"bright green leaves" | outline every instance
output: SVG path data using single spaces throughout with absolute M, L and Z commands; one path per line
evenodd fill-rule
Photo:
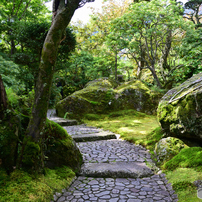
M 5 60 L 1 55 L 0 58 L 0 73 L 2 77 L 2 79 L 6 88 L 10 88 L 11 87 L 14 91 L 18 91 L 20 88 L 20 86 L 23 87 L 20 83 L 19 79 L 20 75 L 20 70 L 19 66 L 14 63 L 11 61 Z
M 186 33 L 186 37 L 183 39 L 182 44 L 180 51 L 181 56 L 185 62 L 186 67 L 184 71 L 185 71 L 185 78 L 190 77 L 194 74 L 196 74 L 202 71 L 202 57 L 201 59 L 202 51 L 202 45 L 201 47 L 202 41 L 202 28 L 198 28 L 197 30 L 190 30 Z
M 118 18 L 114 20 L 111 24 L 109 37 L 112 42 L 116 41 L 116 46 L 123 50 L 124 49 L 128 57 L 133 58 L 136 62 L 137 66 L 142 69 L 148 68 L 151 72 L 159 87 L 160 87 L 160 82 L 155 72 L 157 70 L 166 63 L 169 56 L 169 52 L 174 49 L 172 49 L 172 44 L 177 40 L 179 36 L 184 30 L 181 29 L 181 27 L 185 28 L 189 28 L 189 22 L 184 21 L 182 17 L 178 14 L 181 12 L 181 7 L 178 7 L 174 1 L 169 4 L 165 1 L 159 1 L 161 0 L 153 1 L 147 2 L 144 1 L 139 3 L 132 4 L 131 6 L 125 14 Z M 166 80 L 165 73 L 163 73 L 164 75 L 162 80 Z M 144 66 L 140 66 L 140 62 L 144 62 Z M 164 69 L 160 70 L 164 71 Z

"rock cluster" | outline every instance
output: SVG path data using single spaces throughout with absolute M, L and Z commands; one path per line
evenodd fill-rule
M 111 80 L 107 78 L 102 78 L 94 80 L 88 83 L 85 88 L 81 90 L 76 92 L 57 103 L 56 107 L 57 113 L 61 118 L 66 114 L 70 117 L 74 117 L 85 114 L 94 113 L 98 114 L 99 113 L 103 113 L 116 110 L 131 109 L 135 109 L 135 110 L 149 114 L 154 114 L 158 105 L 158 103 L 161 97 L 161 93 L 155 92 L 148 88 L 145 84 L 138 80 L 133 80 L 123 84 L 117 87 L 117 83 L 116 83 Z

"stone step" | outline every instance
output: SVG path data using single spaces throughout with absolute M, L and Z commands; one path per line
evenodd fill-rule
M 71 135 L 73 139 L 77 142 L 82 142 L 93 141 L 102 140 L 115 139 L 117 138 L 115 134 L 107 131 L 102 131 L 104 132 L 95 133 L 79 134 Z
M 84 163 L 81 168 L 81 170 L 79 174 L 80 176 L 93 177 L 108 178 L 106 177 L 115 178 L 139 178 L 148 177 L 154 175 L 153 171 L 148 167 L 147 167 L 145 163 L 137 162 L 111 162 L 107 163 Z
M 54 109 L 48 109 L 47 113 L 47 117 L 48 119 L 57 123 L 62 126 L 73 126 L 78 124 L 77 120 L 66 119 L 58 117 L 56 113 L 56 110 Z
M 72 120 L 61 118 L 60 118 L 56 117 L 58 118 L 55 117 L 51 118 L 48 119 L 57 123 L 62 126 L 70 126 L 77 125 L 78 124 L 77 120 Z

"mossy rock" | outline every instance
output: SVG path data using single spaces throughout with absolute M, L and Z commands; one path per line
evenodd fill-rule
M 47 158 L 46 162 L 46 166 L 51 168 L 55 167 L 66 166 L 71 167 L 74 171 L 78 171 L 83 161 L 82 156 L 75 142 L 69 134 L 58 124 L 52 121 L 48 120 L 47 121 L 46 126 L 44 132 L 44 136 L 45 140 L 44 144 L 46 145 L 46 150 L 45 155 Z
M 176 137 L 180 139 L 187 139 L 200 142 L 202 138 L 202 98 L 202 73 L 199 73 L 183 83 L 181 85 L 170 90 L 165 94 L 159 104 L 157 112 L 158 118 L 164 132 L 169 136 Z
M 95 114 L 112 112 L 114 111 L 128 109 L 132 109 L 149 114 L 154 114 L 158 105 L 158 102 L 162 96 L 160 93 L 150 90 L 145 84 L 138 80 L 134 80 L 123 84 L 115 88 L 117 86 L 116 83 L 109 79 L 105 78 L 101 78 L 95 80 L 88 83 L 85 88 L 76 92 L 57 103 L 56 109 L 58 116 L 63 117 L 67 112 L 72 115 L 71 118 L 78 118 L 86 114 Z
M 156 143 L 154 151 L 157 156 L 157 161 L 161 163 L 165 162 L 171 159 L 181 151 L 186 145 L 184 142 L 177 138 L 171 137 L 167 137 L 169 138 L 163 138 L 157 143 Z
M 70 115 L 71 113 L 71 118 L 78 118 L 84 114 L 90 114 L 103 113 L 109 110 L 110 110 L 111 106 L 110 104 L 114 98 L 114 93 L 113 89 L 115 84 L 109 80 L 105 78 L 101 78 L 90 82 L 85 85 L 87 86 L 83 89 L 75 92 L 71 95 L 69 96 L 57 103 L 56 108 L 57 113 L 59 117 L 64 117 L 64 116 L 67 111 Z
M 142 112 L 148 114 L 155 114 L 160 98 L 161 100 L 162 95 L 161 93 L 154 91 L 153 91 L 145 84 L 139 80 L 132 80 L 121 85 L 117 88 L 115 90 L 116 93 L 115 97 L 116 101 L 115 108 L 120 110 L 123 109 L 134 109 L 140 112 Z

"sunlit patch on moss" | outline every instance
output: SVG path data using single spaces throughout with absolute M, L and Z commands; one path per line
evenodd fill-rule
M 155 116 L 149 115 L 143 114 L 145 113 L 138 112 L 135 110 L 129 109 L 131 110 L 122 110 L 103 115 L 100 116 L 100 119 L 96 120 L 91 120 L 83 119 L 83 121 L 89 125 L 99 127 L 104 129 L 105 130 L 109 130 L 115 133 L 121 134 L 121 138 L 122 138 L 131 142 L 136 143 L 136 141 L 142 139 L 153 130 L 157 127 L 159 126 Z

